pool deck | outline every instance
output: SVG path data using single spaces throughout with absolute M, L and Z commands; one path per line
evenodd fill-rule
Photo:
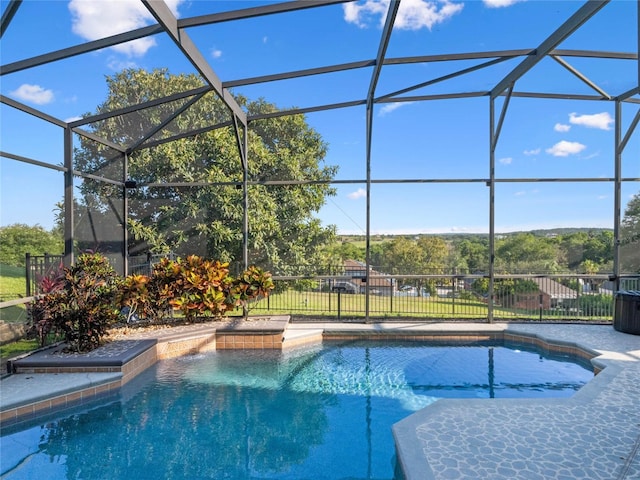
M 441 399 L 397 423 L 393 428 L 398 460 L 407 480 L 482 479 L 570 480 L 581 479 L 640 480 L 640 336 L 617 332 L 609 325 L 523 323 L 519 324 L 438 323 L 299 323 L 278 318 L 249 326 L 227 324 L 218 334 L 219 348 L 232 348 L 221 339 L 226 336 L 228 343 L 234 334 L 249 335 L 243 348 L 274 348 L 269 336 L 277 332 L 282 333 L 282 344 L 295 346 L 325 338 L 434 338 L 444 340 L 480 339 L 487 338 L 522 341 L 552 351 L 589 357 L 598 375 L 570 399 Z M 159 358 L 148 359 L 125 373 L 120 367 L 146 355 L 158 344 L 172 345 L 194 340 L 187 351 L 175 350 L 176 355 L 211 348 L 213 342 L 207 338 L 215 328 L 205 323 L 151 332 L 117 341 L 88 354 L 64 357 L 51 350 L 20 360 L 24 373 L 13 374 L 0 380 L 0 411 L 3 424 L 11 424 L 7 413 L 12 410 L 25 414 L 33 403 L 51 400 L 51 407 L 69 405 L 83 396 L 77 392 L 91 392 L 94 399 L 101 395 L 115 395 L 125 375 L 134 375 Z M 37 373 L 39 368 L 52 362 L 57 365 L 71 364 L 69 373 Z

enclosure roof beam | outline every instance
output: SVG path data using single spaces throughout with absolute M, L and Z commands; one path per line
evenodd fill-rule
M 126 149 L 122 146 L 117 144 L 97 135 L 92 132 L 89 132 L 77 127 L 72 129 L 73 132 L 84 137 L 92 140 L 103 145 L 113 149 L 121 153 L 125 153 Z
M 599 93 L 604 97 L 609 100 L 611 99 L 611 96 L 609 95 L 592 81 L 587 77 L 580 72 L 561 57 L 556 55 L 550 55 L 552 59 L 553 59 L 569 71 L 586 84 L 594 90 Z
M 257 17 L 273 14 L 296 11 L 336 4 L 347 3 L 354 0 L 298 0 L 242 9 L 219 13 L 197 16 L 178 20 L 178 29 L 212 24 Z
M 625 101 L 629 100 L 633 96 L 637 94 L 640 94 L 640 85 L 639 87 L 635 87 L 626 92 L 623 93 L 615 98 L 616 100 Z M 637 102 L 632 102 L 635 103 Z
M 367 100 L 373 102 L 377 85 L 382 68 L 395 20 L 400 4 L 400 0 L 391 0 L 388 9 L 387 15 L 380 42 L 377 54 L 373 73 L 372 74 L 367 96 Z
M 620 152 L 623 152 L 627 144 L 640 121 L 640 108 L 634 116 L 623 139 L 620 141 L 619 148 Z
M 341 103 L 327 104 L 303 108 L 296 108 L 261 114 L 252 115 L 248 116 L 248 122 L 270 118 L 274 118 L 291 115 L 310 113 L 335 109 L 346 108 L 366 105 L 366 100 L 354 100 L 356 101 L 340 102 Z
M 4 34 L 5 32 L 22 2 L 22 0 L 11 0 L 9 4 L 6 8 L 4 12 L 0 21 L 0 39 Z
M 485 184 L 490 180 L 486 178 L 461 179 L 457 178 L 411 178 L 407 179 L 389 178 L 381 179 L 370 179 L 371 184 L 378 184 L 382 185 L 395 184 L 449 184 L 470 183 Z M 367 179 L 335 180 L 251 180 L 246 183 L 250 185 L 284 186 L 289 185 L 342 185 L 367 184 Z M 524 178 L 494 179 L 495 183 L 529 183 L 533 182 L 542 183 L 609 183 L 614 181 L 615 177 L 569 178 Z M 210 182 L 206 181 L 186 182 L 160 182 L 138 183 L 138 187 L 169 188 L 197 188 L 209 186 L 235 186 L 242 185 L 243 181 Z M 639 181 L 639 178 L 627 177 L 629 178 L 621 178 L 622 181 Z
M 536 50 L 534 55 L 528 56 L 495 86 L 491 91 L 491 98 L 495 98 L 511 85 L 524 75 L 547 55 L 559 44 L 568 37 L 580 27 L 607 4 L 611 0 L 589 0 L 575 13 L 546 39 L 540 45 Z
M 125 153 L 130 154 L 146 141 L 160 131 L 193 105 L 195 103 L 199 101 L 206 93 L 206 92 L 195 96 L 178 109 L 171 115 L 148 132 L 143 135 L 143 137 L 128 147 Z
M 211 86 L 207 85 L 202 87 L 174 94 L 169 96 L 156 99 L 122 108 L 99 114 L 88 116 L 73 122 L 68 124 L 73 128 L 83 125 L 89 124 L 141 110 L 153 107 L 196 95 L 201 95 L 212 90 Z
M 0 103 L 8 105 L 18 110 L 36 117 L 40 119 L 51 123 L 62 128 L 67 128 L 67 123 L 57 118 L 40 111 L 20 102 L 14 100 L 10 98 L 0 94 Z
M 422 88 L 453 78 L 464 75 L 468 73 L 497 64 L 514 57 L 500 57 L 483 63 L 442 76 L 422 83 L 386 94 L 377 98 L 376 101 L 395 97 L 404 93 Z
M 213 88 L 227 106 L 237 117 L 246 127 L 246 114 L 228 90 L 222 86 L 221 81 L 186 32 L 178 27 L 178 23 L 176 18 L 165 3 L 161 1 L 142 0 L 143 3 L 154 17 L 163 27 L 168 35 L 171 37 L 187 58 L 203 77 Z
M 462 53 L 456 54 L 441 54 L 435 55 L 385 58 L 382 63 L 384 66 L 451 61 L 459 61 L 481 59 L 493 59 L 492 62 L 497 62 L 521 56 L 531 56 L 536 54 L 536 50 L 528 49 L 510 50 Z M 223 87 L 230 88 L 282 80 L 293 79 L 308 76 L 372 67 L 376 65 L 376 59 L 365 60 L 292 71 L 253 77 L 224 81 Z M 550 55 L 570 57 L 604 58 L 622 60 L 636 60 L 638 54 L 622 52 L 605 52 L 581 50 L 553 50 Z
M 206 127 L 201 128 L 182 133 L 169 137 L 152 141 L 148 141 L 141 145 L 139 149 L 145 148 L 149 148 L 182 139 L 191 137 L 221 128 L 232 126 L 234 125 L 233 120 L 227 120 L 227 121 Z
M 67 168 L 63 166 L 50 164 L 51 163 L 44 162 L 26 157 L 14 154 L 8 152 L 0 151 L 0 157 L 7 158 L 25 163 L 34 165 L 63 172 L 67 172 Z
M 161 25 L 152 25 L 146 27 L 103 38 L 95 41 L 87 42 L 71 47 L 51 52 L 8 64 L 0 66 L 0 75 L 5 75 L 60 60 L 83 54 L 135 40 L 159 33 L 163 32 Z

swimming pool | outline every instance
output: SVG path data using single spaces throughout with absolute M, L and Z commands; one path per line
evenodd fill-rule
M 37 478 L 60 479 L 266 479 L 394 479 L 395 460 L 391 425 L 440 397 L 486 398 L 545 397 L 568 397 L 593 377 L 591 370 L 564 357 L 547 355 L 515 346 L 429 346 L 418 343 L 344 342 L 287 351 L 222 351 L 162 361 L 122 388 L 117 400 L 73 412 L 29 427 L 6 429 L 0 439 L 2 477 L 11 480 Z

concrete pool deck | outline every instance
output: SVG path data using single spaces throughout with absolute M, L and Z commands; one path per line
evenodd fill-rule
M 590 358 L 598 375 L 570 399 L 442 399 L 395 424 L 393 430 L 399 463 L 407 480 L 476 479 L 608 479 L 623 480 L 640 479 L 640 336 L 617 332 L 609 325 L 523 323 L 513 324 L 388 322 L 364 324 L 326 322 L 302 323 L 285 321 L 279 316 L 275 322 L 254 323 L 252 328 L 227 325 L 219 348 L 233 348 L 233 333 L 252 334 L 236 348 L 277 348 L 269 336 L 281 333 L 281 348 L 330 339 L 368 338 L 427 339 L 446 341 L 491 339 L 522 342 L 555 352 Z M 41 366 L 52 360 L 66 362 L 48 352 L 31 359 L 32 369 L 3 378 L 0 383 L 0 418 L 3 425 L 20 424 L 18 420 L 43 414 L 32 409 L 35 403 L 51 402 L 51 412 L 79 403 L 84 396 L 93 400 L 116 394 L 125 377 L 134 375 L 162 357 L 156 351 L 171 352 L 170 356 L 215 348 L 215 328 L 210 324 L 196 324 L 132 336 L 99 349 L 87 357 L 75 356 L 73 369 L 67 372 L 39 373 Z M 132 358 L 144 360 L 124 372 L 121 366 L 133 364 Z M 82 363 L 92 363 L 81 372 Z

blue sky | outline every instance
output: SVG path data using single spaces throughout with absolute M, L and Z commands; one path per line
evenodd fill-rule
M 481 180 L 489 177 L 489 97 L 476 98 L 383 104 L 375 106 L 371 163 L 372 180 L 421 179 L 424 183 L 374 183 L 371 188 L 371 233 L 488 232 L 489 189 Z M 496 184 L 496 232 L 561 227 L 613 227 L 613 184 L 609 182 L 537 182 L 537 178 L 609 178 L 614 176 L 614 102 L 512 98 L 496 150 L 496 179 L 524 179 Z M 371 59 L 376 56 L 387 5 L 383 0 L 361 1 L 188 29 L 188 33 L 222 81 Z M 448 1 L 402 0 L 386 58 L 534 48 L 584 4 L 580 1 Z M 167 68 L 174 74 L 194 72 L 167 37 L 160 35 L 3 76 L 1 93 L 65 121 L 93 111 L 106 98 L 106 77 L 126 67 Z M 3 37 L 0 52 L 2 65 L 155 22 L 139 1 L 25 0 Z M 62 199 L 62 173 L 0 158 L 0 225 L 23 223 L 52 227 L 54 204 Z M 370 82 L 371 68 L 236 88 L 251 99 L 262 97 L 282 108 L 301 107 L 364 99 Z M 307 114 L 307 121 L 329 145 L 326 163 L 340 166 L 337 180 L 366 179 L 365 108 L 358 107 Z M 613 0 L 557 48 L 638 53 L 637 1 Z M 1 150 L 56 165 L 62 163 L 62 130 L 1 105 L 0 136 Z M 366 233 L 366 184 L 338 184 L 338 196 L 329 198 L 319 217 L 342 233 Z M 567 58 L 569 63 L 610 95 L 618 95 L 638 85 L 638 61 Z M 382 71 L 376 95 L 393 92 L 481 63 L 487 59 L 386 66 Z M 515 91 L 595 95 L 595 91 L 554 60 L 547 58 L 516 83 Z M 412 91 L 407 96 L 484 91 L 489 90 L 523 60 L 515 58 L 480 71 Z M 261 5 L 265 2 L 173 0 L 167 3 L 179 18 Z M 622 176 L 633 180 L 622 185 L 623 206 L 640 188 L 640 132 L 633 133 L 623 155 Z M 623 105 L 622 122 L 624 133 L 638 110 L 638 104 Z M 496 101 L 498 117 L 503 100 Z

